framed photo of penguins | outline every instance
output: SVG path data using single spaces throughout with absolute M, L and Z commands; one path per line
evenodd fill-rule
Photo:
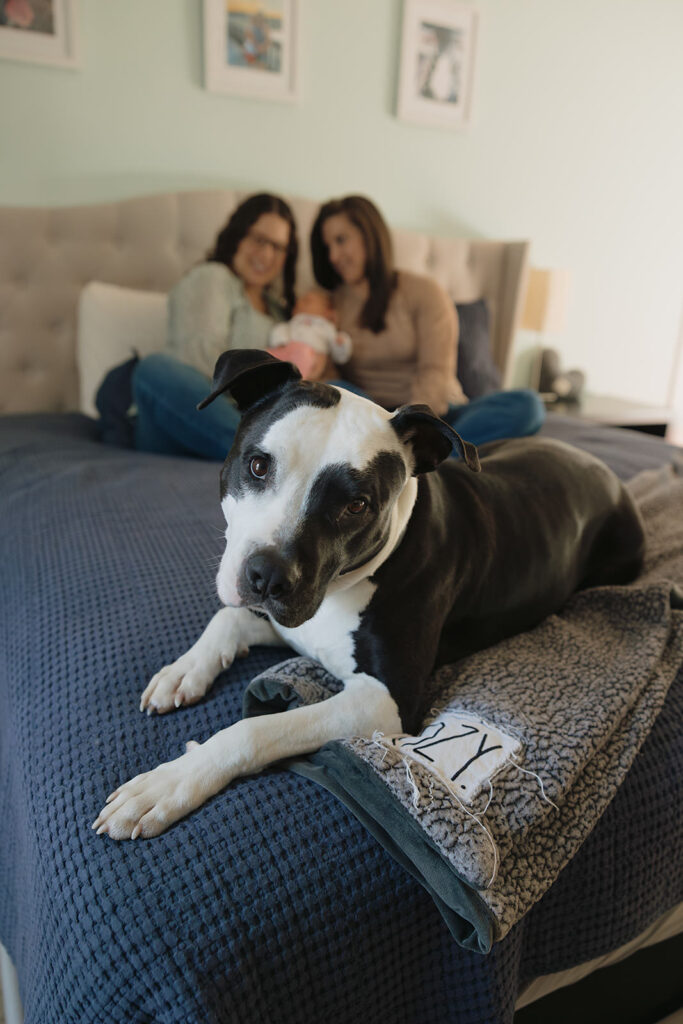
M 479 14 L 473 5 L 452 0 L 405 0 L 403 22 L 397 113 L 400 119 L 427 125 L 457 128 L 465 128 L 470 124 Z

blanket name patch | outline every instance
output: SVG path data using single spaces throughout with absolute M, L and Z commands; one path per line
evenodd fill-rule
M 412 759 L 431 771 L 458 800 L 471 803 L 482 789 L 507 762 L 521 753 L 522 745 L 519 740 L 504 733 L 494 726 L 467 714 L 450 709 L 441 713 L 427 725 L 418 736 L 400 735 L 379 737 L 381 743 L 393 750 L 399 751 L 404 758 Z

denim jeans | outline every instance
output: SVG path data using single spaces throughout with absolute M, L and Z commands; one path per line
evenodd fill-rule
M 478 446 L 490 441 L 507 438 L 530 436 L 539 430 L 545 419 L 545 407 L 537 392 L 529 388 L 494 392 L 472 400 L 465 404 L 451 405 L 443 418 L 451 426 L 466 440 Z
M 194 455 L 223 462 L 232 444 L 240 421 L 240 414 L 227 397 L 221 395 L 202 411 L 195 408 L 211 391 L 211 381 L 200 372 L 170 356 L 163 354 L 153 354 L 140 360 L 133 371 L 133 397 L 137 410 L 134 429 L 134 447 L 139 450 L 163 454 Z M 342 380 L 330 382 L 362 395 L 361 390 Z
M 202 411 L 195 408 L 211 392 L 211 381 L 199 371 L 166 354 L 153 354 L 140 360 L 133 373 L 133 398 L 137 408 L 134 435 L 135 449 L 164 454 L 192 454 L 209 459 L 223 461 L 233 441 L 240 419 L 240 414 L 226 396 L 220 396 Z
M 494 392 L 463 404 L 450 405 L 442 418 L 466 440 L 478 446 L 494 440 L 534 435 L 545 421 L 545 407 L 537 392 L 530 389 L 515 389 L 504 391 Z M 358 387 L 346 381 L 337 380 L 327 382 L 345 388 L 363 397 L 370 397 Z M 455 451 L 452 457 L 460 458 Z
M 155 354 L 140 360 L 133 373 L 133 397 L 138 409 L 135 427 L 135 447 L 140 450 L 169 454 L 193 454 L 209 459 L 223 461 L 232 444 L 241 416 L 227 397 L 220 396 L 201 412 L 195 407 L 211 391 L 211 382 L 199 371 L 165 354 Z M 494 392 L 465 404 L 450 406 L 443 418 L 466 440 L 476 445 L 503 438 L 527 436 L 536 432 L 543 422 L 545 415 L 544 407 L 537 392 L 527 389 Z M 348 382 L 340 380 L 329 382 L 361 395 L 363 391 Z

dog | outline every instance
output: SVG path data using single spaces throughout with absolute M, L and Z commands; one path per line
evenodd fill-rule
M 112 793 L 92 827 L 117 839 L 155 836 L 241 775 L 251 774 L 278 760 L 315 751 L 326 742 L 345 737 L 419 732 L 428 678 L 434 669 L 531 627 L 558 610 L 579 587 L 627 583 L 639 574 L 645 549 L 642 522 L 630 496 L 615 474 L 596 458 L 559 441 L 533 438 L 489 443 L 479 452 L 425 406 L 409 404 L 392 413 L 364 398 L 331 385 L 303 381 L 296 367 L 256 349 L 225 352 L 217 362 L 212 391 L 199 408 L 228 392 L 243 417 L 220 474 L 221 502 L 227 525 L 226 544 L 217 575 L 217 593 L 223 605 L 190 650 L 154 676 L 142 695 L 140 709 L 161 714 L 202 699 L 217 675 L 254 644 L 285 644 L 318 662 L 343 682 L 343 690 L 319 704 L 239 721 L 200 744 L 191 742 L 183 755 L 133 779 Z

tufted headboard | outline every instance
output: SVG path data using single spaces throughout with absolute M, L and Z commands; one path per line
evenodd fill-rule
M 225 190 L 154 195 L 102 204 L 63 208 L 0 207 L 0 413 L 28 411 L 64 411 L 78 408 L 78 378 L 76 362 L 76 317 L 79 294 L 85 283 L 94 280 L 147 290 L 166 291 L 205 253 L 233 207 L 248 193 Z M 521 309 L 522 290 L 526 280 L 529 243 L 446 238 L 395 229 L 393 233 L 397 266 L 434 276 L 456 302 L 485 297 L 490 308 L 493 356 L 504 375 Z M 287 196 L 295 212 L 301 240 L 297 285 L 301 290 L 313 284 L 307 240 L 319 203 Z

